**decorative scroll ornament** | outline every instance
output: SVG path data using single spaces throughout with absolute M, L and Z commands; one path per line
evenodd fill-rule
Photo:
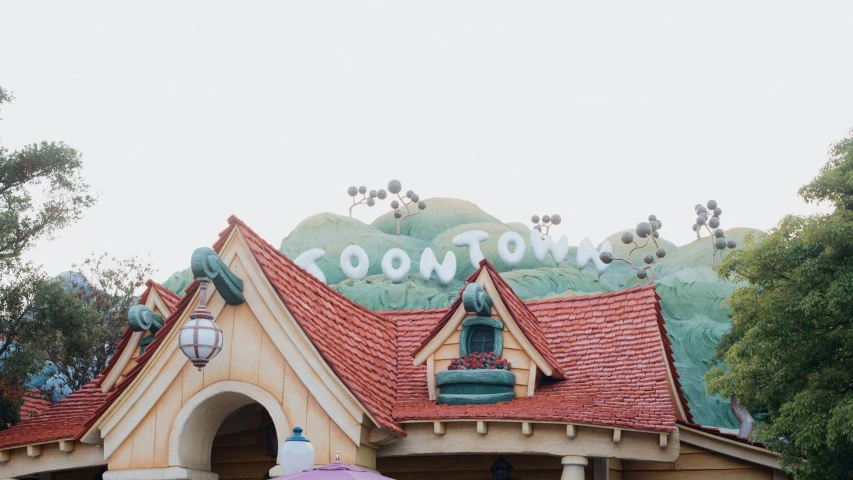
M 206 278 L 213 282 L 219 294 L 225 301 L 228 305 L 237 305 L 242 304 L 245 300 L 243 293 L 243 281 L 234 274 L 211 248 L 206 247 L 202 247 L 194 250 L 191 261 L 191 267 L 193 274 L 197 279 Z
M 206 306 L 206 294 L 207 284 L 211 281 L 207 278 L 202 277 L 196 279 L 200 282 L 199 291 L 199 305 L 190 315 L 190 320 L 180 329 L 179 346 L 182 351 L 200 371 L 212 359 L 219 353 L 223 344 L 223 331 L 213 321 L 214 317 L 212 313 Z M 193 269 L 195 272 L 195 262 L 193 262 Z M 195 260 L 195 253 L 192 258 Z
M 129 325 L 134 332 L 140 332 L 149 331 L 154 334 L 163 327 L 163 318 L 152 310 L 144 305 L 133 305 L 128 312 L 128 321 Z
M 479 316 L 484 317 L 491 317 L 492 299 L 487 295 L 482 286 L 476 283 L 469 283 L 463 292 L 462 297 L 464 307 L 467 312 L 475 313 Z

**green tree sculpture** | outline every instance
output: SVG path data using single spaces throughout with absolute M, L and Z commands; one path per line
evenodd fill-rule
M 708 372 L 706 379 L 709 391 L 726 396 L 733 394 L 763 422 L 755 428 L 754 437 L 767 443 L 771 449 L 780 453 L 783 465 L 799 479 L 853 478 L 853 181 L 853 133 L 851 129 L 851 136 L 831 146 L 829 160 L 815 179 L 798 192 L 807 202 L 829 202 L 835 207 L 832 213 L 803 217 L 791 215 L 785 217 L 760 242 L 748 237 L 743 248 L 729 254 L 721 263 L 718 273 L 722 278 L 748 283 L 731 294 L 732 321 L 732 331 L 722 337 L 716 358 L 725 362 Z
M 733 240 L 726 240 L 724 231 L 720 226 L 721 222 L 720 217 L 722 210 L 718 205 L 716 200 L 710 199 L 705 206 L 697 203 L 694 208 L 697 215 L 696 220 L 692 227 L 697 236 L 697 240 L 701 238 L 701 231 L 703 227 L 711 234 L 710 238 L 712 247 L 712 268 L 716 271 L 716 260 L 718 253 L 722 258 L 722 253 L 726 248 L 734 250 L 737 246 L 737 242 Z
M 655 276 L 655 271 L 654 266 L 658 260 L 666 257 L 666 250 L 661 247 L 656 240 L 659 238 L 659 231 L 662 227 L 662 222 L 654 215 L 650 215 L 647 222 L 640 222 L 635 229 L 636 236 L 645 240 L 642 244 L 638 243 L 631 232 L 626 231 L 621 236 L 621 240 L 625 245 L 634 245 L 625 257 L 615 257 L 609 252 L 601 252 L 598 257 L 606 264 L 611 264 L 614 260 L 624 262 L 634 269 L 639 279 L 648 279 L 649 284 L 654 284 Z M 635 251 L 649 246 L 650 242 L 653 244 L 655 249 L 654 254 L 644 254 L 643 261 L 645 265 L 635 266 L 631 258 L 631 254 Z

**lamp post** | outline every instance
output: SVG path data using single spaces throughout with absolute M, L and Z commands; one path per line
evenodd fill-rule
M 302 434 L 302 428 L 297 426 L 293 428 L 293 435 L 289 436 L 281 447 L 278 454 L 278 461 L 285 476 L 314 468 L 315 452 L 308 438 Z

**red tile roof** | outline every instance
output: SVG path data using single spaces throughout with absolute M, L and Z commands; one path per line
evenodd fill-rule
M 149 279 L 145 285 L 150 288 L 146 289 L 146 294 L 152 290 L 156 291 L 170 312 L 174 312 L 181 300 L 180 296 L 156 282 Z M 145 298 L 142 298 L 139 303 L 145 303 Z
M 676 416 L 667 385 L 666 365 L 661 350 L 662 320 L 654 287 L 641 287 L 624 291 L 580 297 L 552 299 L 529 302 L 525 306 L 536 318 L 550 350 L 565 373 L 566 381 L 542 382 L 533 396 L 493 405 L 469 405 L 461 406 L 439 405 L 429 400 L 426 384 L 426 367 L 413 367 L 413 356 L 436 326 L 448 313 L 447 309 L 427 311 L 382 312 L 397 321 L 399 358 L 397 400 L 393 416 L 398 421 L 460 418 L 492 418 L 567 422 L 661 431 L 675 431 Z
M 146 349 L 146 354 L 137 358 L 135 366 L 112 391 L 105 393 L 101 392 L 101 383 L 112 368 L 126 346 L 132 332 L 128 327 L 107 366 L 101 374 L 77 391 L 72 393 L 50 408 L 31 418 L 27 419 L 5 431 L 0 432 L 0 448 L 4 449 L 20 445 L 69 439 L 81 439 L 100 416 L 130 383 L 156 348 L 155 343 L 162 343 L 155 340 Z M 166 320 L 164 328 L 157 332 L 158 340 L 173 325 L 188 301 L 174 304 L 174 294 L 160 295 L 169 308 L 176 307 L 172 315 Z M 162 286 L 149 280 L 148 287 L 141 297 L 140 303 L 144 303 L 150 289 L 165 290 Z
M 263 271 L 293 317 L 332 369 L 376 421 L 380 427 L 401 435 L 406 434 L 394 421 L 391 414 L 395 398 L 394 393 L 397 379 L 396 334 L 394 322 L 348 299 L 301 268 L 274 247 L 262 239 L 239 219 L 232 215 L 228 222 L 240 231 Z M 229 232 L 225 230 L 219 243 L 223 242 Z
M 51 401 L 45 398 L 41 391 L 36 389 L 31 389 L 24 394 L 24 402 L 20 409 L 20 416 L 22 420 L 35 416 L 48 409 L 53 405 Z

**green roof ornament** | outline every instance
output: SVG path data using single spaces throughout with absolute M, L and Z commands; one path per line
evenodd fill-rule
M 150 331 L 153 335 L 161 328 L 163 327 L 163 318 L 152 310 L 144 305 L 133 305 L 128 312 L 128 322 L 131 328 L 135 332 L 139 332 Z
M 208 278 L 215 286 L 217 291 L 227 304 L 232 305 L 238 305 L 244 303 L 245 299 L 243 293 L 243 281 L 234 274 L 226 265 L 214 250 L 208 247 L 200 247 L 193 252 L 191 260 L 191 267 L 193 274 L 197 279 Z
M 492 301 L 485 291 L 482 286 L 476 283 L 469 283 L 463 292 L 462 297 L 464 307 L 466 312 L 476 313 L 479 317 L 490 317 L 491 313 Z

